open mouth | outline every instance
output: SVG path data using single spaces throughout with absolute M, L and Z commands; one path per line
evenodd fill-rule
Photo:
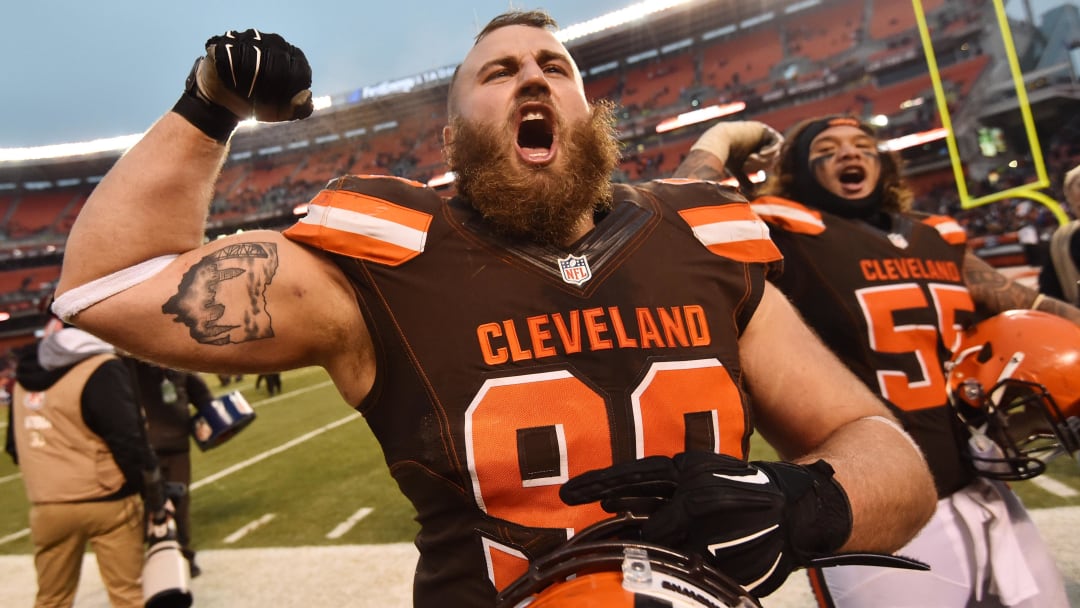
M 839 179 L 842 183 L 849 184 L 857 184 L 862 182 L 865 178 L 865 171 L 859 167 L 848 167 L 841 172 Z
M 860 189 L 866 178 L 866 172 L 862 167 L 852 166 L 842 170 L 838 176 L 838 180 L 845 191 L 856 191 Z
M 554 122 L 546 111 L 535 108 L 522 109 L 516 143 L 521 157 L 527 162 L 535 164 L 544 164 L 550 161 L 554 154 Z

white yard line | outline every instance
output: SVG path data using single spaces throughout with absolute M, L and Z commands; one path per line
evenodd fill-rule
M 1040 488 L 1047 492 L 1063 498 L 1070 498 L 1080 495 L 1075 489 L 1053 478 L 1048 475 L 1044 474 L 1031 479 L 1030 482 Z
M 190 491 L 214 482 L 228 475 L 241 470 L 288 449 L 353 420 L 360 416 L 357 412 L 345 417 L 283 444 L 209 476 L 194 482 L 188 487 Z M 320 389 L 332 384 L 332 382 L 327 381 L 260 401 L 258 405 L 266 404 L 283 398 L 312 390 Z M 15 541 L 29 535 L 30 530 L 26 528 L 0 538 L 0 545 Z M 21 472 L 0 478 L 0 484 L 21 477 Z
M 14 533 L 9 534 L 0 538 L 0 545 L 2 545 L 22 538 L 28 536 L 30 532 L 29 528 L 25 528 Z
M 241 539 L 245 536 L 273 520 L 277 515 L 273 513 L 269 513 L 264 515 L 257 520 L 250 522 L 225 538 L 223 542 L 227 544 L 231 544 Z
M 253 408 L 262 406 L 293 397 L 297 395 L 334 385 L 332 381 L 324 381 L 299 389 L 293 390 L 259 400 L 251 404 Z
M 189 487 L 189 491 L 193 491 L 198 488 L 214 482 L 226 476 L 241 470 L 311 439 L 325 432 L 352 421 L 360 417 L 360 413 L 354 413 L 287 442 L 275 448 L 266 451 L 246 460 L 226 468 L 216 473 L 193 482 Z
M 326 539 L 336 539 L 341 537 L 365 517 L 370 514 L 374 509 L 365 507 L 360 509 L 343 522 L 339 524 L 330 532 L 326 534 Z
M 311 439 L 327 431 L 331 430 L 360 417 L 360 413 L 354 413 L 343 418 L 305 434 L 270 450 L 261 453 L 255 456 L 223 470 L 194 482 L 189 487 L 189 491 L 193 491 L 198 488 L 216 481 L 226 476 L 241 470 Z M 28 535 L 31 531 L 27 528 L 0 538 L 0 545 L 12 542 Z M 0 479 L 0 483 L 21 475 L 17 473 Z M 330 383 L 324 383 L 319 386 L 324 386 Z M 293 391 L 294 394 L 300 391 Z

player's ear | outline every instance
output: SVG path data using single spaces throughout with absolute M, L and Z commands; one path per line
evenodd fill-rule
M 443 142 L 444 147 L 452 145 L 453 141 L 453 128 L 449 125 L 445 125 L 442 132 Z

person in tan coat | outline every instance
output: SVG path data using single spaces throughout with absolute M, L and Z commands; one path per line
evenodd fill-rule
M 140 495 L 157 469 L 157 461 L 147 439 L 144 418 L 135 399 L 131 378 L 112 346 L 77 328 L 60 326 L 58 321 L 41 341 L 23 348 L 18 355 L 11 411 L 11 437 L 7 448 L 20 468 L 31 507 L 29 517 L 38 587 L 35 608 L 72 607 L 88 542 L 93 549 L 112 606 L 120 608 L 142 608 L 144 600 L 140 579 L 143 567 L 145 531 L 144 502 Z

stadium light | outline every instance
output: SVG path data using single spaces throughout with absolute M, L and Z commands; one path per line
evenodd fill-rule
M 0 149 L 0 162 L 10 161 L 41 160 L 80 156 L 106 152 L 123 152 L 129 149 L 142 138 L 142 133 L 94 140 L 87 142 L 59 144 L 34 147 L 25 147 Z
M 947 129 L 943 128 L 938 128 L 918 133 L 906 135 L 883 142 L 879 145 L 879 149 L 886 151 L 897 151 L 905 149 L 946 138 L 948 133 Z
M 743 111 L 746 107 L 746 103 L 741 101 L 720 105 L 713 105 L 689 112 L 680 114 L 673 118 L 666 119 L 659 123 L 655 129 L 658 134 L 695 124 L 734 114 Z
M 647 0 L 578 24 L 574 24 L 560 30 L 555 34 L 556 38 L 564 44 L 577 39 L 638 20 L 643 19 L 653 14 L 688 3 L 691 0 Z
M 32 147 L 0 148 L 0 162 L 13 162 L 43 160 L 74 157 L 99 153 L 124 153 L 142 138 L 143 134 L 139 133 L 83 142 L 76 142 Z M 646 0 L 627 7 L 578 24 L 571 25 L 558 31 L 555 36 L 563 43 L 650 16 L 656 13 L 688 3 L 692 0 Z M 332 106 L 332 96 L 327 95 L 313 97 L 314 110 L 318 111 Z M 254 128 L 258 123 L 253 118 L 239 122 L 238 128 L 246 130 Z

